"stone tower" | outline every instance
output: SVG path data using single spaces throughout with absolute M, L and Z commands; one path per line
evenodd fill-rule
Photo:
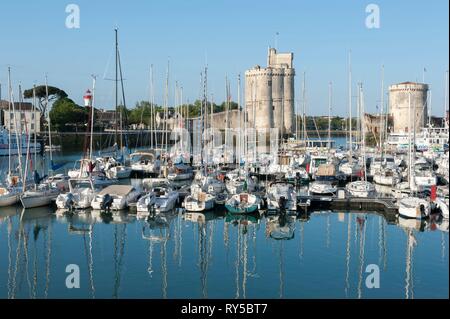
M 389 88 L 389 111 L 393 121 L 393 133 L 407 133 L 410 121 L 409 116 L 409 96 L 411 96 L 411 131 L 413 130 L 415 120 L 415 128 L 417 133 L 422 128 L 427 121 L 427 101 L 428 85 L 426 84 L 410 82 L 406 82 L 398 84 L 392 85 Z
M 294 81 L 295 71 L 293 67 L 293 53 L 279 53 L 273 48 L 269 48 L 268 55 L 267 66 L 265 69 L 258 66 L 246 71 L 245 101 L 249 123 L 250 127 L 254 127 L 257 129 L 278 128 L 280 133 L 289 134 L 294 132 Z

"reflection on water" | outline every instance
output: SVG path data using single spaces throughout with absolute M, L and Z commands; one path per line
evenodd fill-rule
M 87 212 L 72 215 L 57 214 L 50 208 L 37 208 L 24 211 L 16 206 L 0 209 L 0 298 L 7 298 L 420 298 L 448 298 L 448 220 L 419 221 L 399 219 L 396 224 L 388 224 L 383 216 L 375 213 L 317 212 L 300 216 L 242 216 L 230 215 L 220 210 L 203 214 L 175 212 L 142 220 L 129 213 L 106 214 Z M 80 289 L 66 289 L 66 267 L 71 263 L 80 267 Z M 378 265 L 381 277 L 379 290 L 366 288 L 366 267 L 370 264 Z

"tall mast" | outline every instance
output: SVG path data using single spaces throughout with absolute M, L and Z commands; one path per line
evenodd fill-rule
M 48 116 L 48 124 L 49 142 L 49 147 L 50 147 L 49 151 L 50 155 L 50 159 L 51 165 L 53 165 L 52 148 L 51 128 L 51 122 L 50 115 L 50 111 L 48 106 L 49 102 L 48 81 L 48 78 L 46 74 L 45 76 L 45 80 L 46 98 L 46 108 Z
M 412 168 L 412 157 L 411 138 L 411 92 L 409 87 L 408 92 L 408 121 L 409 119 L 408 128 L 408 152 L 409 156 L 408 167 L 408 178 L 410 191 L 412 191 L 413 187 L 412 186 L 413 181 L 412 174 L 413 169 Z
M 166 153 L 168 150 L 168 136 L 167 132 L 168 122 L 167 124 L 168 116 L 168 105 L 169 85 L 169 76 L 170 60 L 168 60 L 167 66 L 166 79 L 165 90 L 164 109 L 164 141 Z
M 303 72 L 302 94 L 303 110 L 303 118 L 302 122 L 303 126 L 303 136 L 305 148 L 306 151 L 306 145 L 307 147 L 306 140 L 306 135 L 307 137 L 306 128 L 306 72 Z
M 360 104 L 359 102 L 360 113 L 361 133 L 361 149 L 363 160 L 364 175 L 364 179 L 367 183 L 367 179 L 366 160 L 365 139 L 365 128 L 363 124 L 362 123 L 362 119 L 364 115 L 364 99 L 363 86 L 361 82 L 360 85 Z
M 90 118 L 91 123 L 91 127 L 90 150 L 89 152 L 90 156 L 91 161 L 93 158 L 93 134 L 94 120 L 94 116 L 95 110 L 94 112 L 95 92 L 96 80 L 96 76 L 92 76 L 93 80 L 92 93 L 91 114 L 91 120 Z
M 12 68 L 8 67 L 8 93 L 9 97 L 8 110 L 8 114 L 10 117 L 11 111 L 12 91 L 11 78 L 11 69 Z M 10 127 L 8 127 L 8 176 L 11 172 L 11 124 Z M 9 121 L 10 125 L 11 123 L 11 121 Z
M 153 64 L 151 64 L 150 69 L 150 94 L 149 98 L 150 102 L 150 146 L 152 150 L 154 147 L 153 132 L 154 128 L 153 123 Z
M 331 148 L 331 117 L 332 99 L 332 82 L 330 82 L 329 85 L 329 99 L 328 116 L 328 150 L 332 149 Z
M 36 110 L 36 85 L 33 85 L 33 109 L 34 127 L 34 151 L 35 149 L 34 156 L 34 162 L 35 170 L 37 170 L 37 150 L 36 152 L 37 144 L 37 133 Z
M 117 144 L 118 138 L 118 111 L 119 113 L 118 106 L 118 28 L 114 28 L 115 34 L 115 110 L 116 108 L 115 117 L 115 144 Z
M 238 74 L 238 81 L 237 96 L 238 110 L 239 124 L 239 128 L 238 132 L 239 136 L 238 142 L 239 140 L 238 154 L 238 158 L 236 158 L 236 162 L 238 166 L 238 172 L 240 169 L 240 165 L 242 154 L 242 128 L 242 117 L 243 113 L 241 109 L 240 98 L 240 74 Z
M 444 104 L 443 121 L 443 127 L 445 127 L 446 118 L 447 114 L 445 113 L 449 111 L 449 95 L 448 91 L 449 81 L 449 72 L 447 69 L 446 73 L 445 86 L 445 95 Z
M 21 131 L 20 134 L 17 130 L 17 121 L 15 108 L 14 97 L 12 91 L 12 87 L 10 91 L 13 115 L 14 127 L 16 139 L 17 148 L 18 156 L 19 171 L 22 182 L 26 182 L 23 179 L 22 165 L 21 146 L 21 139 L 20 141 Z
M 382 65 L 381 74 L 381 86 L 380 113 L 380 130 L 379 141 L 381 153 L 382 158 L 383 156 L 383 138 L 384 124 L 383 126 L 384 119 L 383 121 L 384 115 L 384 65 Z
M 350 164 L 352 161 L 352 150 L 353 146 L 352 139 L 353 132 L 352 131 L 352 78 L 351 57 L 351 51 L 349 52 L 348 61 L 349 72 L 348 79 L 348 94 L 349 114 L 349 158 Z

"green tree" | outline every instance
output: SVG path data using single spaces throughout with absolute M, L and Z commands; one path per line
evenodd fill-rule
M 36 106 L 39 110 L 41 114 L 41 123 L 43 122 L 48 106 L 46 102 L 47 90 L 45 85 L 40 85 L 35 87 L 35 94 L 38 101 L 38 105 Z M 66 92 L 56 87 L 51 86 L 47 86 L 48 90 L 48 102 L 50 103 L 53 101 L 65 98 L 68 96 Z M 23 95 L 25 99 L 29 99 L 33 98 L 33 88 L 24 90 Z
M 69 98 L 65 97 L 58 100 L 54 102 L 53 106 L 50 112 L 50 117 L 52 126 L 58 131 L 65 131 L 70 130 L 71 125 L 73 127 L 83 126 L 87 124 L 89 113 L 89 109 L 79 106 Z

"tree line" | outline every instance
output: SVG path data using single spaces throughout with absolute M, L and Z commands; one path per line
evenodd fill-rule
M 89 115 L 89 108 L 76 104 L 73 100 L 69 98 L 66 92 L 56 87 L 48 86 L 48 103 L 47 102 L 47 91 L 45 85 L 35 87 L 33 96 L 33 89 L 24 90 L 24 99 L 32 99 L 35 94 L 37 102 L 36 108 L 41 112 L 41 125 L 45 125 L 47 119 L 45 115 L 48 110 L 48 105 L 53 102 L 49 115 L 51 120 L 52 129 L 62 132 L 71 131 L 79 131 L 86 127 Z M 123 127 L 134 124 L 143 124 L 149 126 L 155 114 L 164 112 L 164 106 L 153 104 L 153 116 L 151 103 L 147 101 L 141 101 L 136 103 L 133 108 L 128 108 L 122 105 L 118 106 L 118 110 L 122 113 Z M 195 102 L 174 107 L 168 107 L 169 112 L 176 112 L 181 113 L 189 118 L 200 117 L 203 102 L 200 100 L 196 100 Z M 309 131 L 316 130 L 323 131 L 328 130 L 329 121 L 327 117 L 320 117 L 306 116 L 306 129 Z M 332 131 L 342 131 L 347 129 L 347 118 L 332 116 L 330 126 Z M 231 101 L 218 104 L 212 103 L 213 112 L 216 113 L 225 111 L 238 109 L 238 103 Z M 101 120 L 101 110 L 95 108 L 94 121 L 94 129 L 97 131 L 104 129 L 104 125 Z M 298 116 L 299 127 L 303 129 L 302 117 Z M 352 126 L 356 129 L 356 119 L 352 119 Z M 208 102 L 208 113 L 211 109 L 211 102 Z

